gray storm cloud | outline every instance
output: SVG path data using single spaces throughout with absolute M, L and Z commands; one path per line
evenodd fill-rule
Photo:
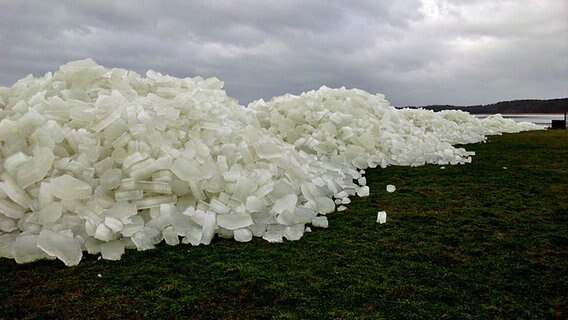
M 430 0 L 412 1 L 171 1 L 164 2 L 152 1 L 0 1 L 0 85 L 8 86 L 30 73 L 40 76 L 68 61 L 90 57 L 106 67 L 123 67 L 142 73 L 149 69 L 179 77 L 198 76 L 216 76 L 225 81 L 227 92 L 244 104 L 258 98 L 268 98 L 288 92 L 299 93 L 325 85 L 333 87 L 358 87 L 373 93 L 383 92 L 393 104 L 398 106 L 442 103 L 475 104 L 523 98 L 548 98 L 568 96 L 568 4 L 562 0 L 487 1 L 483 0 L 461 1 Z

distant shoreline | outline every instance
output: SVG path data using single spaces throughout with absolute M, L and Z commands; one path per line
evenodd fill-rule
M 563 114 L 568 111 L 568 98 L 558 98 L 560 99 L 537 100 L 523 100 L 505 101 L 487 105 L 460 106 L 450 105 L 431 105 L 416 107 L 417 106 L 397 107 L 398 108 L 421 108 L 434 111 L 451 110 L 460 110 L 468 112 L 472 114 L 494 114 L 498 113 L 511 115 L 518 114 L 540 114 L 544 115 L 559 114 Z

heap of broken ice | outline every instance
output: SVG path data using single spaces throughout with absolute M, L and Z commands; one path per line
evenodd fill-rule
M 126 248 L 150 249 L 163 240 L 168 244 L 209 244 L 215 235 L 244 242 L 259 236 L 271 242 L 300 239 L 308 226 L 327 227 L 326 213 L 344 209 L 352 195 L 369 195 L 363 169 L 374 166 L 461 163 L 470 161 L 470 153 L 451 144 L 482 141 L 486 135 L 537 128 L 498 118 L 481 121 L 461 112 L 434 113 L 421 110 L 395 111 L 381 95 L 372 95 L 360 90 L 322 88 L 299 96 L 286 95 L 267 102 L 258 101 L 245 108 L 226 95 L 222 82 L 215 78 L 176 78 L 149 71 L 145 77 L 123 69 L 106 69 L 90 59 L 68 63 L 41 78 L 26 77 L 9 88 L 0 87 L 0 257 L 13 258 L 19 263 L 58 258 L 68 265 L 78 265 L 84 251 L 114 260 L 120 258 Z

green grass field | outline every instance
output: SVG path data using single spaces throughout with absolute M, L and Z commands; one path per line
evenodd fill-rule
M 58 261 L 45 261 L 24 265 L 0 258 L 0 318 L 119 318 L 250 319 L 254 318 L 295 319 L 434 319 L 566 319 L 568 295 L 568 130 L 548 131 L 492 136 L 488 144 L 467 145 L 467 149 L 478 152 L 471 165 L 446 166 L 444 171 L 437 166 L 411 167 L 394 167 L 366 171 L 372 194 L 366 198 L 354 198 L 347 211 L 329 214 L 330 229 L 316 229 L 298 241 L 272 245 L 259 238 L 244 244 L 216 238 L 210 246 L 193 247 L 184 245 L 173 247 L 162 244 L 155 250 L 143 252 L 129 251 L 117 262 L 99 260 L 93 256 L 86 257 L 78 267 L 68 268 Z M 375 222 L 378 210 L 387 210 L 387 224 L 380 225 Z M 384 191 L 387 184 L 397 185 L 397 191 L 391 194 Z

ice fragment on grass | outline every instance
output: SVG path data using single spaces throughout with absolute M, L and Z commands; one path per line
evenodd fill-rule
M 327 228 L 328 228 L 328 221 L 327 217 L 323 216 L 317 216 L 319 217 L 314 217 L 311 222 L 314 227 Z
M 386 223 L 386 215 L 387 215 L 385 211 L 379 211 L 377 215 L 377 223 L 384 224 L 382 223 Z
M 370 192 L 370 190 L 368 186 L 362 186 L 364 187 L 360 187 L 356 192 L 358 196 L 363 197 L 369 196 Z
M 394 185 L 390 184 L 386 186 L 386 190 L 387 192 L 392 193 L 396 191 L 396 187 Z

